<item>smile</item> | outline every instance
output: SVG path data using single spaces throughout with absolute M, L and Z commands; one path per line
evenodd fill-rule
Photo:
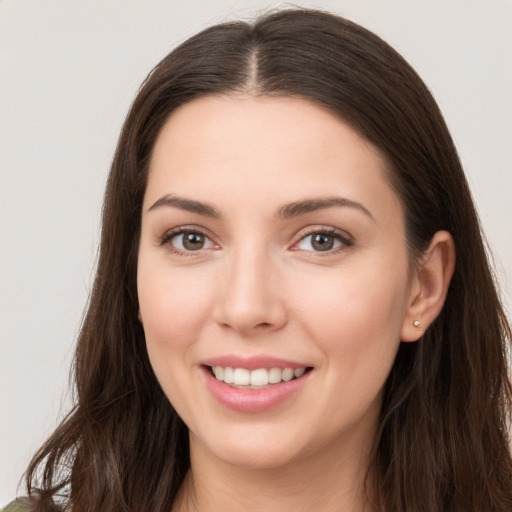
M 273 384 L 278 384 L 282 382 L 287 382 L 300 377 L 309 369 L 305 367 L 297 368 L 280 368 L 276 367 L 268 368 L 260 368 L 252 370 L 244 368 L 237 368 L 218 366 L 219 365 L 210 367 L 212 373 L 217 380 L 236 387 L 243 387 L 243 389 L 257 389 Z
M 273 360 L 269 358 L 253 358 L 245 361 L 245 365 L 239 358 L 231 357 L 223 357 L 216 361 L 211 360 L 200 366 L 205 380 L 206 387 L 217 402 L 231 410 L 244 413 L 261 413 L 290 402 L 295 397 L 306 387 L 313 373 L 313 366 L 300 366 L 295 363 L 286 364 L 281 360 Z

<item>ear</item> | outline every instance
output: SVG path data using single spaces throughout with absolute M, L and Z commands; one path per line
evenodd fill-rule
M 455 248 L 452 236 L 446 231 L 439 231 L 433 237 L 427 251 L 417 262 L 412 279 L 409 300 L 401 332 L 401 340 L 406 342 L 417 341 L 424 333 L 427 328 L 436 318 L 443 307 L 455 266 Z

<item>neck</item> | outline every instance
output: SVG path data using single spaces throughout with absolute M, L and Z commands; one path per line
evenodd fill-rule
M 249 512 L 264 511 L 269 512 L 288 510 L 316 510 L 324 512 L 370 512 L 364 485 L 369 458 L 369 446 L 362 450 L 358 442 L 351 444 L 356 448 L 339 451 L 330 449 L 276 468 L 255 468 L 234 466 L 223 461 L 208 452 L 194 448 L 195 444 L 191 438 L 191 467 L 173 508 L 173 512 L 199 512 L 215 510 L 243 510 Z

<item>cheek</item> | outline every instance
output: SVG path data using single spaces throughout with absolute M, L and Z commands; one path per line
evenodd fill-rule
M 184 270 L 172 272 L 167 268 L 156 265 L 145 265 L 143 260 L 139 266 L 138 283 L 138 292 L 140 312 L 144 327 L 148 351 L 152 362 L 159 365 L 173 363 L 173 359 L 167 356 L 187 354 L 187 350 L 192 346 L 210 314 L 211 299 L 208 293 L 209 287 L 203 278 L 194 274 L 193 279 L 191 273 Z
M 351 325 L 357 325 L 354 335 L 358 332 L 362 334 L 384 328 L 383 334 L 390 331 L 400 333 L 401 321 L 404 314 L 407 293 L 408 289 L 406 271 L 391 266 L 385 269 L 368 266 L 360 270 L 342 269 L 338 271 L 334 270 L 328 275 L 319 280 L 311 279 L 305 286 L 308 292 L 302 295 L 305 301 L 302 305 L 303 313 L 318 319 L 320 324 L 328 326 L 338 327 L 343 330 Z
M 318 281 L 312 280 L 307 286 L 309 293 L 302 295 L 304 299 L 299 307 L 299 315 L 305 328 L 328 360 L 337 378 L 348 379 L 352 376 L 366 382 L 364 377 L 381 381 L 385 380 L 393 362 L 399 345 L 402 324 L 405 313 L 408 286 L 406 266 L 389 264 L 391 265 L 365 265 L 363 269 L 336 269 L 328 279 Z
M 191 273 L 184 270 L 171 272 L 166 265 L 148 264 L 142 259 L 139 263 L 138 286 L 139 305 L 144 329 L 148 356 L 155 375 L 168 399 L 184 418 L 188 418 L 193 413 L 190 409 L 192 388 L 190 384 L 191 372 L 197 359 L 195 343 L 205 325 L 205 319 L 209 317 L 211 299 L 208 293 L 209 288 L 203 280 L 196 279 L 196 274 L 191 280 Z M 189 386 L 183 386 L 187 382 Z
M 322 367 L 326 368 L 324 386 L 326 393 L 318 398 L 318 408 L 331 411 L 328 422 L 336 433 L 340 424 L 355 426 L 364 423 L 364 417 L 373 425 L 379 413 L 382 390 L 393 364 L 400 342 L 400 328 L 405 303 L 403 289 L 392 279 L 381 279 L 376 282 L 377 272 L 369 272 L 364 275 L 351 273 L 341 281 L 332 279 L 327 291 L 318 290 L 320 300 L 309 303 L 309 313 L 304 312 L 304 325 L 322 353 L 323 361 Z

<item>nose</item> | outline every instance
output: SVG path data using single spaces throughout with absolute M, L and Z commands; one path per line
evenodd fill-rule
M 287 323 L 287 312 L 285 307 L 283 289 L 280 282 L 278 270 L 269 257 L 261 254 L 247 254 L 251 251 L 242 251 L 225 262 L 226 267 L 219 276 L 220 283 L 214 313 L 214 320 L 225 329 L 230 329 L 245 337 L 251 337 L 259 334 L 268 333 L 281 329 Z

